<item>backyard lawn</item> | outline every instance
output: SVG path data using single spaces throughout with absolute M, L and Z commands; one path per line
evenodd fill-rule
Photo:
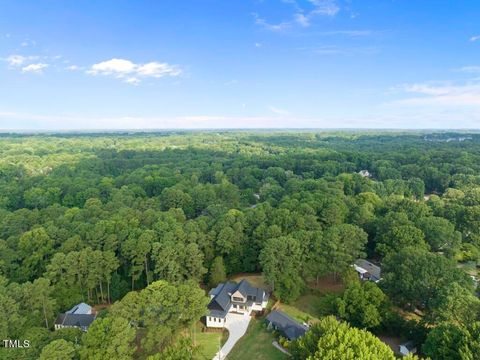
M 237 343 L 227 357 L 227 360 L 284 360 L 290 358 L 271 344 L 275 340 L 271 332 L 266 329 L 264 324 L 263 319 L 257 320 L 259 319 L 252 318 L 247 332 Z
M 228 332 L 202 332 L 203 325 L 199 322 L 196 326 L 194 336 L 193 331 L 191 336 L 195 339 L 195 343 L 198 347 L 198 352 L 196 358 L 198 360 L 211 360 L 219 350 L 219 346 L 222 346 L 228 337 Z
M 295 301 L 291 304 L 278 303 L 277 309 L 282 310 L 290 316 L 300 322 L 305 322 L 318 320 L 321 317 L 330 314 L 332 309 L 331 308 L 332 298 L 343 291 L 344 287 L 341 281 L 337 280 L 333 280 L 332 276 L 327 276 L 320 279 L 318 283 L 309 283 L 305 292 Z

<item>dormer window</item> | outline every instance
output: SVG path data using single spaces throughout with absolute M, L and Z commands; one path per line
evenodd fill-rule
M 243 302 L 245 300 L 243 298 L 237 297 L 234 296 L 233 299 L 233 301 L 239 302 Z

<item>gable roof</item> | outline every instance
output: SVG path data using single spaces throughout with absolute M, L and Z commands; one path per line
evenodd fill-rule
M 221 283 L 215 288 L 209 291 L 209 296 L 214 296 L 207 307 L 210 311 L 210 316 L 220 317 L 224 317 L 231 307 L 231 295 L 238 291 L 246 298 L 249 296 L 254 297 L 256 303 L 261 303 L 265 298 L 265 291 L 260 288 L 252 287 L 248 281 L 244 279 L 239 283 L 231 282 Z
M 256 296 L 258 288 L 256 288 L 252 287 L 248 281 L 244 279 L 238 284 L 236 291 L 239 291 L 244 297 L 251 296 Z
M 223 284 L 219 284 L 223 286 L 218 290 L 216 294 L 208 306 L 208 309 L 228 312 L 231 304 L 230 295 L 237 289 L 237 284 L 233 282 L 227 282 Z
M 274 310 L 266 317 L 267 321 L 271 323 L 277 330 L 282 331 L 284 335 L 288 337 L 288 339 L 292 340 L 304 335 L 308 328 L 308 327 L 295 321 L 282 311 Z
M 92 307 L 89 305 L 85 303 L 81 303 L 76 305 L 73 308 L 65 313 L 69 314 L 92 314 Z
M 378 266 L 364 259 L 357 259 L 354 263 L 355 270 L 361 273 L 363 273 L 367 272 L 376 280 L 380 280 L 381 278 L 381 268 Z
M 213 288 L 209 291 L 208 295 L 213 296 L 214 296 L 218 295 L 222 288 L 223 288 L 224 284 L 225 283 L 221 283 L 216 286 L 218 287 Z
M 83 327 L 87 327 L 95 320 L 95 316 L 90 314 L 81 314 L 61 313 L 63 314 L 59 314 L 55 322 L 55 324 L 59 325 L 70 326 Z

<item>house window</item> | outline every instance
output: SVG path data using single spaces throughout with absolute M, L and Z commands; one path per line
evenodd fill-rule
M 245 300 L 242 298 L 237 297 L 233 297 L 233 301 L 242 302 Z

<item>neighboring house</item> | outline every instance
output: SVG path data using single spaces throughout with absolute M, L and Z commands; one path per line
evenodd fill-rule
M 223 328 L 228 320 L 228 314 L 231 313 L 250 315 L 252 311 L 261 311 L 266 308 L 268 300 L 268 296 L 265 290 L 251 286 L 247 280 L 243 280 L 239 283 L 229 282 L 219 284 L 216 288 L 212 289 L 209 293 L 211 300 L 208 306 L 209 312 L 206 317 L 206 323 L 207 327 Z
M 299 323 L 291 318 L 286 314 L 282 311 L 274 310 L 268 315 L 266 319 L 269 329 L 274 329 L 280 332 L 289 340 L 294 340 L 299 337 L 303 336 L 308 329 L 308 326 Z
M 474 284 L 474 287 L 475 289 L 478 288 L 479 284 L 479 280 L 475 277 L 477 276 L 470 275 L 471 278 Z
M 93 308 L 85 303 L 81 303 L 76 305 L 70 310 L 64 313 L 58 315 L 54 325 L 55 330 L 58 330 L 62 328 L 76 327 L 86 332 L 91 323 L 95 320 L 96 314 Z
M 408 341 L 404 343 L 399 345 L 399 353 L 404 356 L 405 356 L 411 353 L 411 354 L 415 354 L 417 352 L 417 348 L 414 342 L 412 341 Z
M 353 265 L 354 269 L 358 272 L 360 279 L 365 280 L 370 280 L 376 282 L 377 282 L 382 279 L 381 278 L 381 269 L 379 266 L 375 265 L 367 260 L 363 259 L 357 259 L 354 263 Z
M 357 173 L 363 177 L 368 177 L 368 178 L 372 177 L 371 173 L 367 170 L 362 170 Z

